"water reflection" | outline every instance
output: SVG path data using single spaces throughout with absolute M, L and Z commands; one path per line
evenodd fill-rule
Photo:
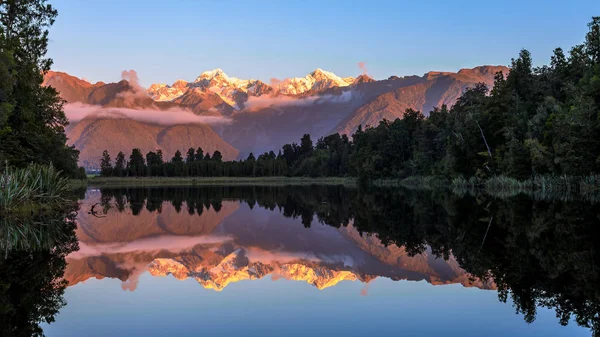
M 480 196 L 459 197 L 449 194 L 413 193 L 401 190 L 380 189 L 364 191 L 339 187 L 236 187 L 104 189 L 87 193 L 84 206 L 100 202 L 107 217 L 99 218 L 83 213 L 79 215 L 77 232 L 81 250 L 69 256 L 65 277 L 72 286 L 89 278 L 119 278 L 125 290 L 135 290 L 140 274 L 147 271 L 156 276 L 172 275 L 179 279 L 193 278 L 204 287 L 220 291 L 233 282 L 271 277 L 301 280 L 321 289 L 333 286 L 344 280 L 358 280 L 365 283 L 379 276 L 396 280 L 425 280 L 433 284 L 459 283 L 484 289 L 498 289 L 500 300 L 511 301 L 527 322 L 534 321 L 539 306 L 554 308 L 561 324 L 567 324 L 572 317 L 581 325 L 599 331 L 598 259 L 594 248 L 598 247 L 600 206 L 584 202 L 536 200 L 520 197 L 501 200 Z
M 75 233 L 75 219 L 77 203 L 66 201 L 64 207 L 16 218 L 0 218 L 0 245 L 2 252 L 0 259 L 0 336 L 43 336 L 43 331 L 40 324 L 54 322 L 55 316 L 65 304 L 63 296 L 68 283 L 63 277 L 66 265 L 65 257 L 78 249 Z
M 80 214 L 77 234 L 80 241 L 80 250 L 69 256 L 69 265 L 65 276 L 72 285 L 90 278 L 112 277 L 121 279 L 123 289 L 134 290 L 140 274 L 145 271 L 157 276 L 171 274 L 179 279 L 194 278 L 204 287 L 220 291 L 232 282 L 257 279 L 267 276 L 304 281 L 322 290 L 344 280 L 357 280 L 368 282 L 377 277 L 386 277 L 395 280 L 423 280 L 435 284 L 456 283 L 483 288 L 494 288 L 493 283 L 470 279 L 451 256 L 448 260 L 438 259 L 428 249 L 412 256 L 402 247 L 386 246 L 374 235 L 362 234 L 354 228 L 349 214 L 335 215 L 329 208 L 338 210 L 351 191 L 338 188 L 316 188 L 331 194 L 312 194 L 316 189 L 302 188 L 205 188 L 199 189 L 151 189 L 125 193 L 119 190 L 104 190 L 100 193 L 89 193 L 84 203 L 91 204 L 101 202 L 107 214 L 107 218 L 99 218 L 86 214 Z M 326 222 L 337 226 L 324 226 Z M 304 225 L 299 224 L 298 217 Z

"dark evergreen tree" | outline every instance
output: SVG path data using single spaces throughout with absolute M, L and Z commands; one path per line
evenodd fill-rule
M 128 164 L 128 171 L 130 176 L 146 176 L 146 167 L 144 157 L 140 149 L 136 148 L 132 150 Z
M 219 163 L 222 162 L 222 155 L 220 151 L 217 150 L 213 153 L 212 160 Z
M 125 172 L 127 165 L 125 158 L 125 154 L 123 152 L 119 152 L 117 155 L 113 172 L 114 177 L 115 176 L 120 177 L 124 176 L 126 172 Z
M 173 163 L 183 163 L 183 158 L 181 153 L 178 149 L 171 161 Z
M 204 153 L 202 148 L 200 147 L 198 147 L 196 151 L 195 160 L 196 161 L 200 161 L 204 159 Z
M 67 146 L 65 131 L 68 121 L 63 110 L 63 101 L 54 88 L 42 86 L 43 76 L 50 68 L 52 60 L 45 57 L 48 43 L 48 29 L 54 22 L 58 12 L 44 0 L 23 0 L 19 1 L 0 1 L 0 162 L 22 167 L 31 163 L 52 164 L 71 177 L 78 177 L 81 173 L 77 166 L 79 152 L 72 146 Z
M 195 152 L 194 148 L 189 148 L 186 155 L 186 163 L 189 163 L 187 164 L 194 162 L 196 159 Z
M 113 172 L 113 169 L 111 159 L 109 154 L 107 150 L 104 150 L 102 156 L 100 167 L 101 167 L 101 176 L 108 177 L 108 176 L 112 176 Z

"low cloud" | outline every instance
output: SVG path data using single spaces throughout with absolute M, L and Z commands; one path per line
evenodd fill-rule
M 287 96 L 271 96 L 263 95 L 258 97 L 250 96 L 245 104 L 246 111 L 255 111 L 260 109 L 269 107 L 276 108 L 280 108 L 294 106 L 308 106 L 329 103 L 345 103 L 353 99 L 353 95 L 357 95 L 352 90 L 348 90 L 339 95 L 332 95 L 314 96 L 298 98 Z
M 228 118 L 215 116 L 202 116 L 194 114 L 192 111 L 180 108 L 173 108 L 165 110 L 120 108 L 106 107 L 76 103 L 69 103 L 64 106 L 64 110 L 67 117 L 71 123 L 76 123 L 87 118 L 127 119 L 130 119 L 149 124 L 167 125 L 194 124 L 209 124 L 213 125 L 230 123 L 232 121 Z
M 131 90 L 118 93 L 117 97 L 123 98 L 126 102 L 132 102 L 137 99 L 149 97 L 147 95 L 146 89 L 142 87 L 139 83 L 139 79 L 138 75 L 136 71 L 132 69 L 129 70 L 123 70 L 121 74 L 121 79 L 126 80 L 129 84 Z
M 362 61 L 360 61 L 359 63 L 358 61 L 358 66 L 361 70 L 363 75 L 368 75 L 368 70 L 366 66 L 366 62 Z
M 367 281 L 364 287 L 361 289 L 360 294 L 362 296 L 368 296 L 369 287 L 370 283 L 370 281 Z
M 137 73 L 135 70 L 129 69 L 131 70 L 123 70 L 121 74 L 121 75 L 122 80 L 127 80 L 132 86 L 136 86 L 139 87 L 139 78 Z
M 155 237 L 138 239 L 130 242 L 120 243 L 112 243 L 90 244 L 83 242 L 79 243 L 80 249 L 68 255 L 68 259 L 79 259 L 92 256 L 100 256 L 106 254 L 120 254 L 120 253 L 168 251 L 172 253 L 179 253 L 190 250 L 197 245 L 204 244 L 221 244 L 232 240 L 231 236 L 222 235 L 194 236 L 186 236 L 164 235 Z
M 275 89 L 282 81 L 274 77 L 270 78 L 270 85 Z
M 255 262 L 260 262 L 264 264 L 273 264 L 274 262 L 281 263 L 288 263 L 302 261 L 307 261 L 318 262 L 321 260 L 312 253 L 306 252 L 298 252 L 276 251 L 269 251 L 258 248 L 251 247 L 246 249 L 246 256 L 250 261 Z

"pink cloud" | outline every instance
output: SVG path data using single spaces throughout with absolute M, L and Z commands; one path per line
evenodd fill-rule
M 274 88 L 282 82 L 282 81 L 274 77 L 273 77 L 271 78 L 270 79 L 270 85 Z
M 361 70 L 363 75 L 368 75 L 368 71 L 366 66 L 366 62 L 362 61 L 360 61 L 359 63 L 358 61 L 358 66 Z
M 167 251 L 174 253 L 179 253 L 188 250 L 197 245 L 204 244 L 217 244 L 233 240 L 228 236 L 211 235 L 205 236 L 187 236 L 161 235 L 161 236 L 139 239 L 131 242 L 123 243 L 110 243 L 90 244 L 82 242 L 79 243 L 80 249 L 68 255 L 68 259 L 79 259 L 91 256 L 99 256 L 105 254 L 111 254 L 137 252 L 144 252 Z
M 229 118 L 214 116 L 200 116 L 195 114 L 189 110 L 180 108 L 173 108 L 166 110 L 143 109 L 139 110 L 135 109 L 106 107 L 76 103 L 69 103 L 64 106 L 65 113 L 70 122 L 76 123 L 86 118 L 130 119 L 149 124 L 168 125 L 193 124 L 225 124 L 231 122 Z
M 354 93 L 351 91 L 345 91 L 339 95 L 308 96 L 310 97 L 297 98 L 289 96 L 273 96 L 263 95 L 258 97 L 254 96 L 250 96 L 245 104 L 246 111 L 255 111 L 264 108 L 271 107 L 276 108 L 292 106 L 307 106 L 315 104 L 332 103 L 342 103 L 350 101 L 353 97 Z

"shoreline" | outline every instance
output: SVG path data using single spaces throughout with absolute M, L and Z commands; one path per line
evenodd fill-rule
M 593 200 L 600 200 L 600 176 L 577 177 L 573 176 L 536 176 L 526 180 L 519 180 L 504 176 L 496 176 L 485 179 L 472 179 L 457 178 L 451 179 L 440 176 L 412 176 L 404 179 L 377 179 L 370 182 L 369 186 L 381 188 L 405 188 L 411 190 L 428 190 L 433 191 L 448 190 L 457 195 L 476 195 L 482 193 L 501 198 L 523 194 L 543 199 L 550 198 L 581 198 Z M 71 180 L 69 184 L 70 188 L 75 189 L 93 187 L 143 187 L 170 186 L 174 187 L 223 185 L 242 186 L 291 186 L 328 185 L 335 186 L 358 187 L 359 183 L 358 179 L 354 177 L 280 177 L 92 177 L 85 180 Z
M 129 187 L 142 186 L 184 186 L 229 185 L 333 185 L 356 186 L 356 179 L 349 177 L 322 177 L 318 178 L 298 177 L 94 177 L 84 181 L 73 181 L 73 185 L 93 187 L 120 187 L 125 186 Z

